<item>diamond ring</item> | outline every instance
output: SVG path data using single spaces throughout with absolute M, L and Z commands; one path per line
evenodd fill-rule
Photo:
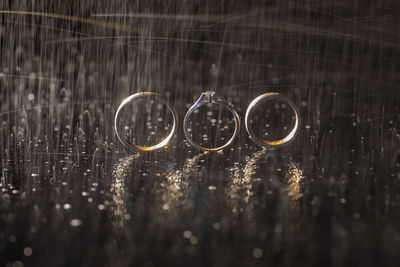
M 151 151 L 160 149 L 168 144 L 171 139 L 176 131 L 177 119 L 177 114 L 173 107 L 168 103 L 168 101 L 163 98 L 158 94 L 153 92 L 140 92 L 130 96 L 123 100 L 117 110 L 114 121 L 114 125 L 116 134 L 118 138 L 126 147 L 131 148 L 137 151 L 141 151 L 143 152 L 147 151 Z M 172 128 L 168 136 L 159 143 L 155 145 L 149 146 L 142 146 L 135 144 L 130 143 L 126 138 L 122 136 L 118 129 L 117 124 L 120 118 L 121 112 L 126 105 L 132 101 L 143 97 L 149 97 L 158 101 L 163 104 L 167 106 L 168 110 L 172 113 L 173 117 L 173 123 Z
M 201 150 L 206 151 L 217 151 L 222 149 L 231 144 L 238 134 L 240 126 L 240 118 L 238 114 L 231 105 L 226 102 L 222 97 L 218 96 L 215 92 L 211 91 L 207 91 L 202 93 L 200 97 L 189 109 L 184 117 L 183 128 L 185 136 L 191 145 Z M 217 104 L 222 104 L 233 114 L 235 123 L 235 130 L 231 138 L 223 145 L 219 147 L 210 148 L 204 147 L 194 142 L 188 132 L 188 125 L 189 119 L 193 112 L 200 107 L 208 103 Z
M 257 97 L 251 102 L 246 111 L 245 120 L 245 126 L 248 133 L 251 139 L 256 143 L 261 146 L 268 148 L 275 148 L 286 145 L 293 141 L 298 131 L 300 122 L 299 113 L 298 109 L 293 102 L 279 93 L 273 92 L 269 92 L 261 95 Z M 268 100 L 277 100 L 282 101 L 286 103 L 293 109 L 295 117 L 295 123 L 293 128 L 287 136 L 279 140 L 270 141 L 262 139 L 256 136 L 250 126 L 250 122 L 252 114 L 257 106 L 262 102 Z

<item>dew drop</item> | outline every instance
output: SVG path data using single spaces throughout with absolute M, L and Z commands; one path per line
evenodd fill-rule
M 263 253 L 261 249 L 259 248 L 257 248 L 253 250 L 253 257 L 256 258 L 261 258 L 263 255 Z
M 24 248 L 23 252 L 26 257 L 27 255 L 27 257 L 32 255 L 33 252 L 31 248 L 29 247 L 25 247 L 27 248 Z
M 72 227 L 76 227 L 81 225 L 82 223 L 82 221 L 78 219 L 72 219 L 70 222 L 70 224 Z

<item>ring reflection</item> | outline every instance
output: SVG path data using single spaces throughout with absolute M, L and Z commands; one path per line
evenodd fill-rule
M 121 158 L 118 163 L 114 166 L 112 174 L 112 181 L 110 190 L 112 197 L 110 206 L 111 212 L 110 216 L 111 218 L 113 229 L 113 234 L 117 235 L 121 234 L 125 226 L 125 222 L 129 217 L 126 205 L 128 197 L 128 193 L 126 189 L 126 178 L 131 170 L 133 161 L 141 156 L 139 154 L 135 154 L 127 157 Z
M 272 197 L 279 198 L 280 208 L 283 213 L 287 213 L 290 217 L 294 216 L 297 218 L 300 211 L 300 205 L 299 201 L 302 196 L 301 182 L 304 177 L 302 169 L 296 163 L 291 160 L 285 160 L 281 161 L 279 155 L 275 152 L 265 148 L 253 153 L 249 158 L 243 168 L 238 167 L 231 170 L 232 172 L 231 179 L 225 191 L 228 204 L 233 214 L 237 216 L 245 214 L 246 216 L 251 218 L 255 208 L 255 203 L 262 203 L 269 200 L 265 199 L 259 199 L 258 191 L 266 192 Z M 286 171 L 282 173 L 282 168 Z
M 257 164 L 261 157 L 267 153 L 267 149 L 263 148 L 263 149 L 254 153 L 246 164 L 242 171 L 239 167 L 232 170 L 234 172 L 227 188 L 225 191 L 228 200 L 228 204 L 232 210 L 233 214 L 237 215 L 243 212 L 252 210 L 252 203 L 250 200 L 252 193 L 253 183 L 252 178 L 258 168 Z
M 304 179 L 303 171 L 298 165 L 293 162 L 288 163 L 288 168 L 286 172 L 286 184 L 287 192 L 289 199 L 289 209 L 293 215 L 297 217 L 298 218 L 300 214 L 300 205 L 299 200 L 303 195 L 300 182 Z
M 209 152 L 204 152 L 186 160 L 182 168 L 171 173 L 165 175 L 165 181 L 161 183 L 161 191 L 162 208 L 165 210 L 169 210 L 178 207 L 186 208 L 190 206 L 189 197 L 190 191 L 188 179 L 195 169 L 195 167 L 201 158 Z

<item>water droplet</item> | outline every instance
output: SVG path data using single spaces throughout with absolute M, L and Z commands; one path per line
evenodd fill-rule
M 31 248 L 29 247 L 25 247 L 27 248 L 24 248 L 23 252 L 26 257 L 27 255 L 27 257 L 32 255 L 33 252 Z
M 23 262 L 19 261 L 16 261 L 11 264 L 7 264 L 6 267 L 24 267 L 24 266 Z
M 197 237 L 195 236 L 191 236 L 190 239 L 191 244 L 196 245 L 198 242 L 199 241 Z
M 257 248 L 253 250 L 253 256 L 256 258 L 261 258 L 263 255 L 263 253 L 261 249 L 259 248 Z
M 70 225 L 74 227 L 80 226 L 82 223 L 82 221 L 78 219 L 73 219 L 70 221 Z
M 35 98 L 35 96 L 31 93 L 29 94 L 28 95 L 28 99 L 29 101 L 33 101 Z
M 15 243 L 16 241 L 16 236 L 14 235 L 10 235 L 8 239 L 10 243 Z
M 221 224 L 218 222 L 214 222 L 213 225 L 213 229 L 218 230 L 221 228 Z
M 183 233 L 183 237 L 187 239 L 191 238 L 192 234 L 191 231 L 187 230 L 186 229 Z

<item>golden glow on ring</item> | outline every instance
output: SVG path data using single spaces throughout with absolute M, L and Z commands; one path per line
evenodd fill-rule
M 128 147 L 132 148 L 139 151 L 147 152 L 160 149 L 168 144 L 174 134 L 176 130 L 177 119 L 177 115 L 175 111 L 171 105 L 164 99 L 158 94 L 153 92 L 140 92 L 130 96 L 123 100 L 118 108 L 115 116 L 114 125 L 115 131 L 118 138 L 122 143 Z M 125 107 L 125 105 L 129 103 L 133 100 L 145 96 L 152 96 L 156 98 L 162 103 L 165 104 L 172 114 L 173 116 L 173 125 L 171 130 L 167 137 L 162 141 L 156 145 L 148 146 L 142 146 L 130 143 L 127 139 L 121 136 L 118 131 L 117 124 L 121 110 Z
M 282 146 L 287 144 L 292 141 L 295 137 L 298 131 L 300 122 L 299 113 L 297 108 L 292 101 L 278 93 L 274 92 L 269 92 L 261 95 L 255 98 L 250 104 L 247 109 L 245 117 L 245 127 L 251 138 L 251 139 L 261 146 L 269 148 Z M 252 112 L 257 105 L 264 100 L 279 100 L 283 101 L 288 104 L 293 110 L 295 114 L 295 124 L 293 128 L 289 134 L 285 137 L 283 139 L 270 141 L 266 140 L 256 137 L 253 131 L 250 126 L 250 117 Z

